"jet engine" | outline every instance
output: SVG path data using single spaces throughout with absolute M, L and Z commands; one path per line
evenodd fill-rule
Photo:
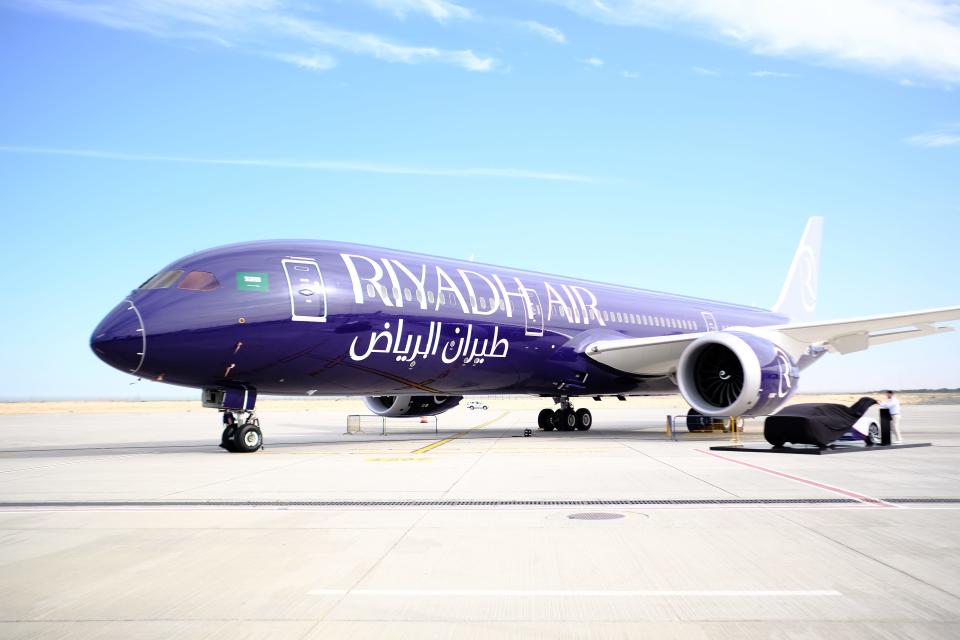
M 362 398 L 368 409 L 377 415 L 387 417 L 416 417 L 437 415 L 458 405 L 462 401 L 462 396 L 425 396 L 396 395 L 392 396 L 370 396 Z
M 732 331 L 710 333 L 692 342 L 682 353 L 677 370 L 677 382 L 682 395 L 692 408 L 706 416 L 737 416 L 770 414 L 780 407 L 796 389 L 799 373 L 797 365 L 783 349 L 767 339 L 746 333 Z

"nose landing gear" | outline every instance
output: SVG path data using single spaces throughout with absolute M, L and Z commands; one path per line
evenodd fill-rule
M 538 427 L 545 431 L 571 431 L 576 430 L 585 431 L 590 429 L 592 425 L 592 414 L 588 409 L 582 408 L 575 411 L 568 397 L 557 397 L 553 400 L 561 406 L 558 410 L 542 409 L 538 415 Z
M 242 411 L 236 412 L 227 410 L 223 412 L 223 420 L 224 428 L 221 440 L 220 447 L 230 452 L 244 453 L 257 451 L 262 447 L 263 441 L 258 418 L 256 418 L 253 411 Z

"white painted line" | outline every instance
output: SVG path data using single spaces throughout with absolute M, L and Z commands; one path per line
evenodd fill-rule
M 315 595 L 402 596 L 424 597 L 429 596 L 456 597 L 680 597 L 835 597 L 843 594 L 835 590 L 575 590 L 560 590 L 458 589 L 314 589 L 307 592 L 308 595 Z

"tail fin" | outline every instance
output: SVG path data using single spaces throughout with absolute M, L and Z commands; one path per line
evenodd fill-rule
M 823 217 L 812 217 L 808 220 L 804 233 L 798 246 L 778 300 L 772 311 L 788 316 L 791 321 L 808 321 L 813 319 L 816 305 L 820 255 L 823 221 Z

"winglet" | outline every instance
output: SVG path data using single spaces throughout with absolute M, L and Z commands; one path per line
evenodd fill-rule
M 812 217 L 808 220 L 804 233 L 798 246 L 778 300 L 772 310 L 786 316 L 793 322 L 802 322 L 812 320 L 816 308 L 820 253 L 823 223 L 823 217 Z

